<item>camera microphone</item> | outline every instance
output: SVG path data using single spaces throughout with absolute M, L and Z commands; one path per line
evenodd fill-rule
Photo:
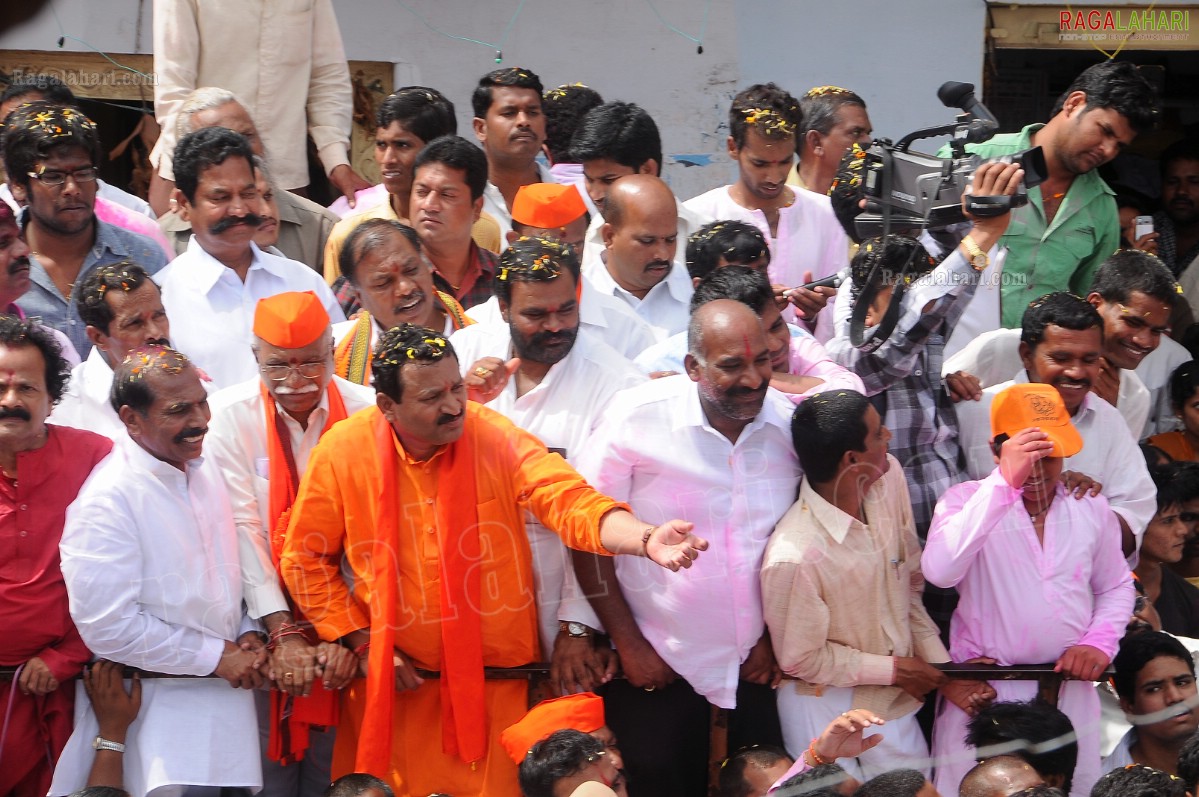
M 998 122 L 990 111 L 974 96 L 974 84 L 952 81 L 948 81 L 938 89 L 937 96 L 945 106 L 960 109 L 972 117 L 964 139 L 968 143 L 980 143 L 989 139 L 998 131 Z

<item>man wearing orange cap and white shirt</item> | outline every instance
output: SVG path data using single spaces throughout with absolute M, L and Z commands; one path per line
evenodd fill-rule
M 543 701 L 536 705 L 518 722 L 501 732 L 500 741 L 514 762 L 519 765 L 533 746 L 558 730 L 571 729 L 589 734 L 602 743 L 607 754 L 617 770 L 624 770 L 615 735 L 606 724 L 602 698 L 590 691 Z
M 551 183 L 535 183 L 519 188 L 512 209 L 512 231 L 508 233 L 508 244 L 523 236 L 551 238 L 570 245 L 581 259 L 589 218 L 586 206 L 576 186 Z M 609 345 L 631 360 L 656 341 L 653 329 L 624 302 L 598 291 L 586 280 L 581 280 L 579 290 L 579 319 L 582 327 L 591 329 Z M 493 297 L 486 302 L 471 308 L 471 318 L 480 323 L 504 323 L 497 298 Z
M 1023 382 L 997 393 L 991 405 L 991 433 L 998 466 L 984 480 L 961 483 L 949 489 L 938 503 L 921 561 L 926 581 L 941 587 L 957 587 L 961 597 L 951 625 L 950 654 L 957 663 L 983 657 L 1002 665 L 1049 663 L 1069 679 L 1062 688 L 1057 706 L 1069 716 L 1078 735 L 1078 760 L 1071 794 L 1087 795 L 1100 773 L 1099 727 L 1100 707 L 1092 681 L 1101 678 L 1123 634 L 1134 604 L 1133 581 L 1121 549 L 1121 529 L 1105 498 L 1090 494 L 1077 499 L 1060 479 L 1065 459 L 1081 451 L 1083 442 L 1056 387 L 1048 384 Z M 968 714 L 950 701 L 943 701 L 934 726 L 933 753 L 937 761 L 936 788 L 943 794 L 956 794 L 962 777 L 975 761 L 963 744 Z M 991 681 L 999 701 L 1020 701 L 1035 698 L 1037 687 L 1033 681 Z
M 375 404 L 374 391 L 333 376 L 333 346 L 328 313 L 313 292 L 285 292 L 259 301 L 253 318 L 254 352 L 261 377 L 227 388 L 212 396 L 207 450 L 220 466 L 230 497 L 239 540 L 244 595 L 249 616 L 264 623 L 274 645 L 271 668 L 281 691 L 256 692 L 263 747 L 264 796 L 269 797 L 320 797 L 329 782 L 334 731 L 312 727 L 336 725 L 337 695 L 325 687 L 342 687 L 356 671 L 357 659 L 343 646 L 320 642 L 296 614 L 278 579 L 277 565 L 290 508 L 310 454 L 325 431 L 345 417 Z

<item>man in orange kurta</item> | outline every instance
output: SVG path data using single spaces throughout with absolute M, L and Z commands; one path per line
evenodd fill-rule
M 522 515 L 527 509 L 571 546 L 592 552 L 646 555 L 672 570 L 688 566 L 707 544 L 689 533 L 690 524 L 674 520 L 656 527 L 637 520 L 625 506 L 594 491 L 561 457 L 493 411 L 467 401 L 453 349 L 442 335 L 406 324 L 384 333 L 376 350 L 372 369 L 379 405 L 353 416 L 327 432 L 312 454 L 295 503 L 280 568 L 292 597 L 325 640 L 341 640 L 359 653 L 367 678 L 346 689 L 332 775 L 364 770 L 390 781 L 398 797 L 422 797 L 437 792 L 459 796 L 519 797 L 516 768 L 499 743 L 500 732 L 523 717 L 528 703 L 525 680 L 482 680 L 482 668 L 521 666 L 540 657 L 531 558 Z M 354 579 L 351 588 L 341 576 L 343 555 Z M 441 672 L 441 679 L 421 679 L 416 669 Z

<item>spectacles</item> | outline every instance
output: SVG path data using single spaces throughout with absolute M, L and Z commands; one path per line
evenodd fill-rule
M 328 364 L 322 360 L 313 362 L 306 362 L 293 365 L 289 364 L 274 364 L 260 366 L 260 372 L 267 378 L 275 382 L 282 382 L 289 378 L 293 371 L 299 373 L 301 377 L 309 380 L 318 378 L 324 374 Z
M 1137 595 L 1134 602 L 1134 614 L 1139 614 L 1147 608 L 1149 604 L 1148 598 L 1143 595 Z
M 50 170 L 44 170 L 37 172 L 27 172 L 28 176 L 39 181 L 43 186 L 55 187 L 64 185 L 68 177 L 72 178 L 76 183 L 93 182 L 98 178 L 98 170 L 94 165 L 70 171 Z

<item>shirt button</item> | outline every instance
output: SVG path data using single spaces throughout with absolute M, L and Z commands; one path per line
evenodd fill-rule
M 921 376 L 924 372 L 920 369 L 918 369 L 913 372 L 917 376 Z
M 23 530 L 19 532 L 19 536 L 23 538 L 27 536 L 27 531 Z
M 435 528 L 434 527 L 431 527 L 427 528 L 427 533 L 429 533 L 431 534 L 435 532 Z
M 426 498 L 425 503 L 428 505 L 433 505 L 434 501 L 430 498 Z
M 25 504 L 21 504 L 20 506 L 19 504 L 19 509 L 22 511 L 26 511 L 29 507 Z

